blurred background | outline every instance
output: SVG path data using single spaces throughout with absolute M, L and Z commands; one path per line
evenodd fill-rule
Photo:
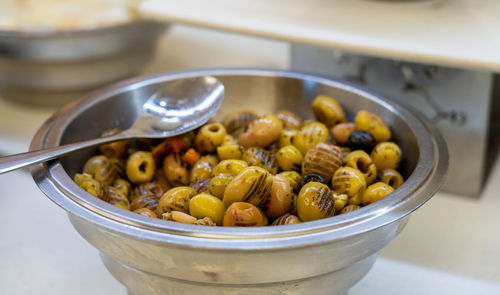
M 500 294 L 500 255 L 499 214 L 500 166 L 497 158 L 500 139 L 500 79 L 500 42 L 495 37 L 500 26 L 500 1 L 448 0 L 397 1 L 353 0 L 270 1 L 132 0 L 0 0 L 0 156 L 27 151 L 31 138 L 40 125 L 57 109 L 91 91 L 125 78 L 169 71 L 222 67 L 254 67 L 292 70 L 339 78 L 374 89 L 411 105 L 427 116 L 444 133 L 450 152 L 450 166 L 447 179 L 441 191 L 413 216 L 405 231 L 381 253 L 374 269 L 348 294 Z M 63 212 L 42 195 L 27 170 L 0 176 L 0 237 L 0 294 L 89 294 L 126 294 L 125 288 L 109 275 L 100 261 L 97 251 L 81 239 L 70 226 Z

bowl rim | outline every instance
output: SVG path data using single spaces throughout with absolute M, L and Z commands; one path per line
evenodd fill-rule
M 439 131 L 421 114 L 403 103 L 390 100 L 386 96 L 351 83 L 336 79 L 289 71 L 249 68 L 223 68 L 180 71 L 163 73 L 128 79 L 88 94 L 60 109 L 42 125 L 33 138 L 30 150 L 34 150 L 57 145 L 67 124 L 83 110 L 108 97 L 149 84 L 166 80 L 203 75 L 227 76 L 250 75 L 311 80 L 315 82 L 349 91 L 374 101 L 403 117 L 415 134 L 419 145 L 419 159 L 414 170 L 402 186 L 386 198 L 348 214 L 298 224 L 275 227 L 240 228 L 230 227 L 214 227 L 184 224 L 150 218 L 121 209 L 95 198 L 76 185 L 65 171 L 60 162 L 56 161 L 31 166 L 31 172 L 35 181 L 41 190 L 54 202 L 70 213 L 88 222 L 112 232 L 143 240 L 174 245 L 215 249 L 248 250 L 267 250 L 305 246 L 329 242 L 368 232 L 401 219 L 419 207 L 434 195 L 444 180 L 448 165 L 448 153 L 445 141 Z

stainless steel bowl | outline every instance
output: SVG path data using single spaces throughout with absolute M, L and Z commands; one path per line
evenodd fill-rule
M 374 263 L 378 251 L 394 239 L 407 223 L 409 214 L 429 199 L 442 184 L 448 165 L 448 157 L 445 143 L 439 132 L 417 113 L 408 111 L 405 107 L 382 96 L 340 81 L 291 72 L 250 69 L 219 69 L 161 74 L 122 82 L 93 93 L 62 109 L 54 115 L 39 129 L 32 142 L 31 150 L 92 138 L 104 130 L 115 126 L 128 127 L 137 110 L 161 82 L 172 79 L 205 75 L 217 76 L 226 86 L 226 99 L 218 115 L 240 108 L 250 108 L 264 114 L 283 108 L 291 109 L 306 118 L 312 117 L 310 102 L 318 94 L 331 95 L 340 101 L 351 118 L 361 108 L 378 113 L 392 126 L 394 138 L 404 152 L 402 170 L 407 179 L 403 185 L 388 197 L 354 212 L 317 221 L 288 226 L 251 228 L 218 228 L 182 224 L 149 218 L 114 207 L 86 193 L 71 180 L 72 174 L 81 171 L 84 161 L 95 151 L 86 151 L 61 160 L 32 167 L 32 173 L 35 181 L 47 196 L 67 211 L 72 224 L 85 239 L 99 250 L 106 266 L 112 274 L 130 290 L 136 294 L 342 294 L 366 274 Z
M 149 21 L 137 21 L 119 25 L 81 30 L 55 31 L 0 31 L 0 95 L 10 100 L 39 105 L 56 105 L 68 102 L 84 93 L 114 81 L 133 75 L 150 60 L 154 53 L 156 41 L 167 25 Z

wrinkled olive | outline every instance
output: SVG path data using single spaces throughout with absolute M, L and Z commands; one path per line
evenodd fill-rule
M 368 205 L 381 199 L 385 197 L 394 191 L 394 189 L 390 186 L 386 184 L 381 182 L 378 182 L 368 186 L 363 196 L 363 203 L 364 205 Z
M 267 218 L 266 217 L 259 208 L 249 203 L 243 202 L 234 202 L 226 209 L 223 220 L 223 226 L 236 226 L 240 227 L 257 226 L 264 226 L 268 224 Z
M 328 141 L 329 134 L 328 130 L 324 124 L 318 122 L 314 122 L 303 126 L 299 132 L 298 132 L 293 139 L 293 145 L 297 147 L 302 154 L 305 155 L 309 149 L 319 143 L 327 143 Z
M 194 163 L 190 173 L 190 182 L 195 182 L 199 180 L 202 180 L 207 179 L 211 177 L 214 169 L 219 162 L 217 157 L 213 155 L 206 155 L 201 157 Z
M 346 156 L 345 162 L 347 167 L 355 168 L 362 172 L 365 177 L 366 183 L 368 185 L 374 182 L 377 176 L 377 168 L 370 157 L 367 153 L 361 150 L 357 150 L 350 153 Z
M 290 211 L 292 208 L 294 197 L 293 191 L 289 181 L 283 176 L 275 175 L 272 183 L 271 192 L 266 202 L 262 205 L 262 209 L 263 209 L 267 217 L 272 218 L 276 218 Z
M 343 156 L 342 152 L 338 146 L 322 143 L 318 143 L 318 144 L 310 148 L 304 157 L 304 160 L 302 164 L 302 174 L 308 174 L 315 173 L 322 176 L 325 182 L 329 182 L 333 174 L 342 164 L 343 160 Z
M 354 120 L 356 128 L 356 130 L 365 131 L 369 132 L 373 136 L 377 142 L 381 142 L 390 140 L 391 136 L 391 132 L 390 130 L 382 118 L 375 114 L 368 111 L 363 110 L 358 112 Z
M 224 160 L 215 166 L 215 167 L 213 171 L 213 175 L 215 176 L 219 174 L 228 174 L 233 176 L 237 175 L 240 171 L 249 166 L 248 163 L 242 160 Z
M 318 95 L 312 102 L 312 109 L 315 116 L 320 122 L 324 123 L 327 127 L 331 127 L 339 123 L 345 122 L 346 120 L 345 112 L 339 103 L 334 99 L 330 97 L 322 95 Z
M 325 179 L 320 175 L 316 173 L 310 173 L 303 176 L 302 177 L 297 189 L 300 191 L 303 186 L 310 182 L 319 182 L 325 184 L 327 183 Z
M 298 172 L 294 171 L 284 171 L 278 174 L 288 179 L 288 181 L 289 181 L 293 191 L 298 193 L 298 190 L 299 184 L 302 179 L 302 177 Z
M 222 145 L 223 142 L 226 135 L 226 129 L 222 124 L 218 123 L 208 124 L 203 126 L 198 132 L 194 141 L 194 145 L 196 148 L 196 150 L 202 153 L 213 153 L 218 146 Z
M 111 162 L 109 158 L 103 155 L 97 155 L 99 156 L 94 156 L 87 160 L 83 168 L 83 172 L 92 175 L 92 177 L 98 181 L 103 183 L 107 185 L 111 184 L 118 175 L 115 166 Z
M 185 185 L 189 184 L 189 172 L 187 168 L 187 164 L 183 162 L 179 154 L 171 153 L 163 160 L 163 170 L 168 181 L 171 185 L 178 186 Z
M 245 110 L 237 110 L 227 115 L 224 120 L 224 126 L 229 134 L 234 135 L 239 133 L 246 129 L 250 123 L 258 117 L 253 111 Z
M 402 154 L 401 150 L 398 145 L 392 142 L 381 142 L 375 146 L 371 153 L 371 157 L 376 166 L 379 170 L 387 168 L 395 169 L 398 168 L 401 160 Z
M 196 191 L 190 187 L 182 186 L 180 187 L 176 187 L 171 189 L 161 196 L 156 211 L 157 215 L 161 216 L 163 213 L 171 211 L 180 211 L 185 213 L 189 213 L 189 202 L 192 197 L 196 195 Z
M 354 211 L 361 208 L 361 206 L 357 205 L 349 205 L 345 207 L 341 210 L 340 214 L 343 214 Z
M 291 145 L 287 145 L 278 150 L 276 154 L 276 158 L 281 169 L 286 171 L 289 170 L 293 170 L 300 171 L 303 159 L 303 156 L 299 150 L 295 146 Z
M 334 216 L 335 211 L 334 201 L 332 191 L 325 184 L 318 182 L 310 182 L 303 186 L 298 195 L 296 207 L 298 217 L 303 221 L 310 221 L 324 218 Z
M 131 203 L 131 210 L 134 211 L 137 209 L 142 208 L 147 208 L 153 211 L 156 211 L 158 204 L 159 204 L 160 196 L 154 195 L 144 195 L 134 199 Z
M 378 176 L 379 176 L 380 181 L 387 184 L 395 189 L 399 188 L 403 183 L 404 182 L 403 178 L 400 173 L 396 170 L 395 169 L 385 168 L 380 171 Z
M 147 208 L 140 208 L 133 211 L 133 212 L 138 214 L 152 218 L 157 218 L 157 217 L 156 213 L 151 210 Z
M 201 218 L 209 217 L 218 225 L 222 225 L 223 218 L 225 209 L 222 201 L 218 198 L 209 194 L 203 193 L 195 196 L 190 200 L 189 205 L 189 211 L 190 215 L 200 219 Z
M 249 147 L 244 153 L 242 159 L 247 162 L 249 166 L 256 166 L 264 168 L 273 174 L 277 174 L 276 173 L 278 169 L 278 164 L 275 153 L 269 152 L 262 148 L 256 147 Z
M 362 150 L 368 153 L 370 153 L 373 148 L 375 147 L 376 143 L 375 139 L 373 137 L 369 132 L 361 131 L 353 131 L 349 137 L 348 141 L 348 145 L 351 150 Z
M 283 128 L 282 125 L 281 120 L 272 115 L 266 115 L 253 120 L 249 125 L 238 138 L 238 144 L 239 144 L 246 148 L 253 147 L 257 147 L 266 148 L 279 138 Z
M 348 123 L 342 123 L 338 124 L 331 128 L 331 132 L 333 139 L 336 144 L 343 145 L 347 145 L 348 143 L 349 137 L 351 133 L 355 131 L 355 124 L 350 122 Z
M 276 117 L 280 119 L 282 121 L 283 127 L 283 128 L 288 129 L 298 129 L 302 126 L 302 121 L 300 117 L 299 117 L 294 113 L 288 110 L 281 110 L 275 113 Z
M 265 203 L 271 191 L 273 179 L 272 175 L 266 170 L 260 167 L 254 166 L 246 167 L 236 175 L 227 186 L 224 192 L 223 199 L 225 205 L 228 206 L 234 202 L 248 202 L 254 205 L 259 206 Z
M 126 174 L 128 178 L 131 182 L 136 184 L 145 183 L 151 181 L 153 178 L 156 167 L 155 161 L 151 152 L 137 151 L 130 155 L 127 161 L 126 168 Z
M 362 202 L 362 198 L 364 193 L 366 189 L 366 181 L 364 176 L 359 170 L 349 167 L 340 167 L 335 173 L 332 178 L 332 186 L 335 191 L 340 194 L 346 194 L 348 197 L 348 204 L 358 205 Z
M 273 221 L 271 225 L 273 226 L 284 225 L 294 224 L 301 223 L 301 220 L 296 216 L 289 213 L 286 213 Z

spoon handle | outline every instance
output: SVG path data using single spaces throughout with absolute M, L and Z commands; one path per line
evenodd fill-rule
M 110 142 L 129 138 L 121 133 L 112 136 L 93 139 L 86 141 L 64 145 L 46 149 L 23 153 L 2 157 L 0 157 L 0 174 L 12 171 L 21 168 L 70 154 L 77 151 Z

